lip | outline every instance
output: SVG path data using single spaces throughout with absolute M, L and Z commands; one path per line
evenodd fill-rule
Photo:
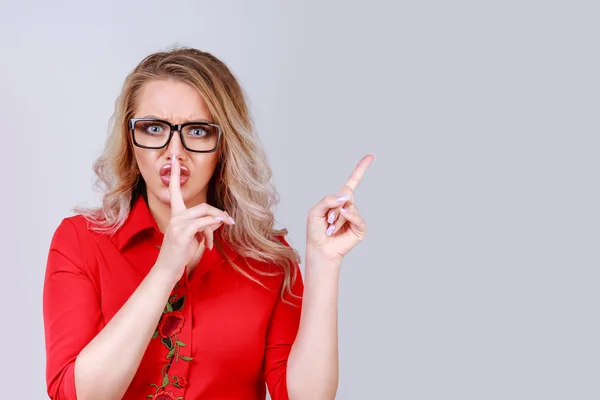
M 170 164 L 166 164 L 159 170 L 159 174 L 162 181 L 164 185 L 169 186 L 170 180 L 171 166 Z M 186 184 L 189 179 L 191 174 L 188 168 L 184 165 L 180 165 L 180 187 Z

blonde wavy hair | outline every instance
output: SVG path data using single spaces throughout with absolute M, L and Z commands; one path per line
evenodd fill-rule
M 248 258 L 275 265 L 276 271 L 259 270 L 246 263 L 246 267 L 261 275 L 273 275 L 283 273 L 284 277 L 280 295 L 282 299 L 286 292 L 295 297 L 299 297 L 291 292 L 291 287 L 297 277 L 296 263 L 300 263 L 300 257 L 297 251 L 283 243 L 281 239 L 288 233 L 286 229 L 274 230 L 275 219 L 271 209 L 279 200 L 278 194 L 271 182 L 272 172 L 255 131 L 242 89 L 235 77 L 224 63 L 211 54 L 196 49 L 180 47 L 149 55 L 127 76 L 110 122 L 110 134 L 102 155 L 94 162 L 93 169 L 96 175 L 95 187 L 103 193 L 102 206 L 97 208 L 75 208 L 76 212 L 84 216 L 91 224 L 93 230 L 110 235 L 118 231 L 128 217 L 131 208 L 138 196 L 145 195 L 146 187 L 143 178 L 138 174 L 128 124 L 135 111 L 137 97 L 144 84 L 153 80 L 174 80 L 186 83 L 197 89 L 204 99 L 215 121 L 222 128 L 222 139 L 218 149 L 218 164 L 209 184 L 207 203 L 226 211 L 237 221 L 233 227 L 221 227 L 221 235 L 243 259 Z M 260 281 L 232 261 L 228 259 L 230 265 L 248 278 L 262 285 Z

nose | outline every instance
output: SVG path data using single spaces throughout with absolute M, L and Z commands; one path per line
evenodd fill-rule
M 179 131 L 174 131 L 171 139 L 166 149 L 168 160 L 172 157 L 176 157 L 180 160 L 185 159 L 186 151 L 182 144 L 180 136 Z

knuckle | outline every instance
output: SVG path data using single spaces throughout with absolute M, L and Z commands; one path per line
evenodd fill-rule
M 338 196 L 332 195 L 327 195 L 329 196 L 325 196 L 321 201 L 321 203 L 325 205 L 328 204 L 336 203 L 337 201 Z
M 207 204 L 205 203 L 201 203 L 194 207 L 195 214 L 205 215 L 207 211 Z
M 309 211 L 309 217 L 311 217 L 311 219 L 318 215 L 318 207 L 312 207 Z

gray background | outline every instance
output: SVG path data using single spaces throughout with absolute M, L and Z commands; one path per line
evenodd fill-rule
M 303 253 L 306 210 L 324 195 L 337 191 L 361 156 L 373 151 L 377 157 L 357 193 L 357 202 L 371 229 L 367 239 L 348 256 L 343 267 L 340 296 L 340 382 L 338 399 L 600 399 L 600 327 L 597 314 L 599 273 L 598 111 L 599 107 L 598 2 L 575 1 L 418 1 L 397 3 L 382 1 L 284 1 L 154 2 L 137 0 L 126 2 L 3 2 L 0 11 L 0 114 L 3 161 L 2 208 L 2 278 L 0 282 L 3 397 L 45 399 L 45 366 L 41 295 L 47 250 L 54 229 L 74 204 L 97 204 L 98 196 L 91 191 L 91 164 L 102 149 L 116 96 L 127 73 L 148 53 L 179 43 L 211 51 L 229 65 L 247 91 L 256 123 L 274 170 L 282 201 L 276 210 L 278 221 L 290 229 L 290 241 Z

